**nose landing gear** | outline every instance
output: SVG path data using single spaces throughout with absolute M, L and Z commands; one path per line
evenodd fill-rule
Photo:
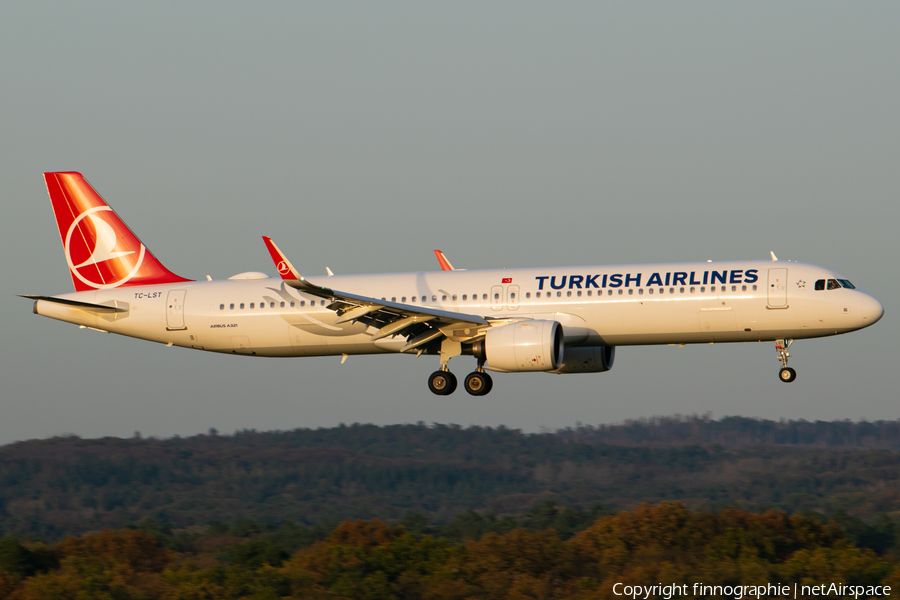
M 795 369 L 788 367 L 788 360 L 791 355 L 788 350 L 793 342 L 793 339 L 781 339 L 775 341 L 776 352 L 778 356 L 778 360 L 782 363 L 782 367 L 779 372 L 779 378 L 782 382 L 789 383 L 794 381 L 797 375 Z

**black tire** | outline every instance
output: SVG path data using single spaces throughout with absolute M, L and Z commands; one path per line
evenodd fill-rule
M 485 389 L 481 394 L 483 397 L 491 392 L 493 385 L 493 381 L 491 377 L 486 373 L 482 373 L 486 380 L 487 385 Z
M 451 384 L 449 390 L 445 395 L 449 395 L 453 394 L 456 390 L 458 385 L 458 381 L 456 377 L 452 372 L 446 371 L 446 374 L 449 379 Z
M 471 373 L 465 378 L 464 387 L 469 394 L 475 396 L 484 396 L 490 389 L 490 378 L 485 373 L 481 373 L 476 371 L 476 372 Z
M 457 386 L 457 379 L 451 372 L 440 370 L 433 373 L 429 378 L 428 384 L 431 391 L 437 395 L 448 395 L 453 393 Z
M 781 369 L 779 373 L 779 379 L 783 382 L 788 383 L 793 382 L 796 378 L 796 371 L 792 368 L 786 367 Z

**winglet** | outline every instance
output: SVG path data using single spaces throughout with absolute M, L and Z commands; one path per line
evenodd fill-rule
M 267 236 L 262 236 L 264 242 L 277 269 L 283 280 L 301 280 L 303 279 L 284 254 L 280 250 L 271 238 Z
M 434 252 L 441 267 L 442 271 L 451 271 L 455 270 L 451 263 L 447 260 L 442 251 L 435 249 Z

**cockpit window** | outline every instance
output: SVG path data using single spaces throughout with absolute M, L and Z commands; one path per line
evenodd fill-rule
M 815 290 L 818 291 L 824 291 L 825 289 L 825 281 L 824 279 L 820 279 L 815 282 Z
M 839 279 L 841 280 L 838 280 L 843 288 L 852 289 L 856 289 L 854 285 L 848 280 L 844 279 Z
M 827 289 L 829 290 L 840 289 L 841 285 L 837 280 L 833 279 L 829 279 L 827 282 Z

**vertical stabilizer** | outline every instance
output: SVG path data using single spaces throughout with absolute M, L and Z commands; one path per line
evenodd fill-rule
M 79 172 L 52 172 L 44 174 L 65 254 L 76 291 L 86 291 L 127 286 L 149 285 L 192 281 L 178 276 L 164 267 L 90 185 Z

